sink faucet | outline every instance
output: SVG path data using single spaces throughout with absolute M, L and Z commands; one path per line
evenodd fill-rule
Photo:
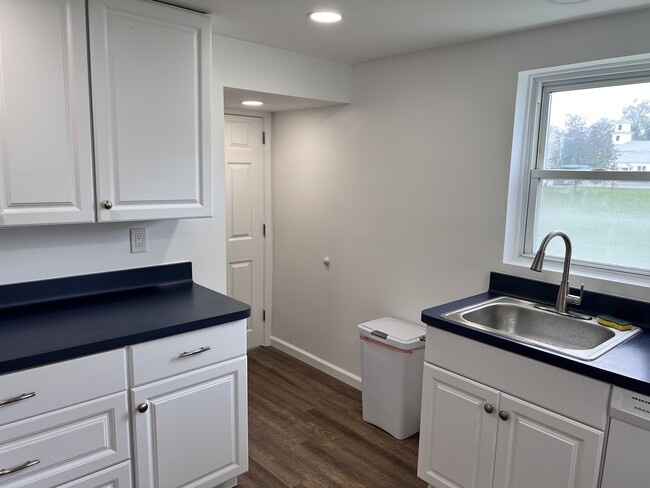
M 530 269 L 537 272 L 541 272 L 545 255 L 545 251 L 550 241 L 557 236 L 562 237 L 565 244 L 565 253 L 563 271 L 555 306 L 555 311 L 564 314 L 569 314 L 568 308 L 569 304 L 576 305 L 580 305 L 583 297 L 584 285 L 581 285 L 579 296 L 570 294 L 569 275 L 572 248 L 570 239 L 566 233 L 557 230 L 551 232 L 544 237 L 534 258 Z

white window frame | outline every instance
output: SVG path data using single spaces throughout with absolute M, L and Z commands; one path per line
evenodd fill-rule
M 526 225 L 534 215 L 534 209 L 529 203 L 537 190 L 541 178 L 578 179 L 587 179 L 650 181 L 650 173 L 619 171 L 588 172 L 588 179 L 584 171 L 552 170 L 535 169 L 535 163 L 540 156 L 538 142 L 544 138 L 546 128 L 542 126 L 543 112 L 549 109 L 542 104 L 544 87 L 575 89 L 579 86 L 584 88 L 610 84 L 612 80 L 624 80 L 628 78 L 650 78 L 650 54 L 648 54 L 524 71 L 519 73 L 517 89 L 508 195 L 504 252 L 503 262 L 510 265 L 530 267 L 534 253 L 530 234 L 526 243 Z M 572 273 L 584 276 L 646 286 L 650 285 L 650 270 L 643 270 L 611 266 L 574 260 L 572 264 Z M 559 259 L 548 256 L 546 261 L 559 263 Z

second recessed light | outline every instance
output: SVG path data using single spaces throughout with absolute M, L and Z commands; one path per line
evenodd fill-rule
M 245 100 L 241 102 L 241 104 L 247 106 L 262 106 L 263 104 L 263 102 L 262 101 L 254 100 Z
M 308 18 L 315 22 L 324 23 L 333 23 L 341 21 L 342 17 L 340 13 L 331 11 L 316 11 L 308 14 Z

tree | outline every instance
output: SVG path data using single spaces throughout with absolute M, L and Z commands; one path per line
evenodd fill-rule
M 612 133 L 614 125 L 613 121 L 603 118 L 588 126 L 584 117 L 576 115 L 568 115 L 564 130 L 559 130 L 555 128 L 551 128 L 552 140 L 549 157 L 548 156 L 546 168 L 588 167 L 594 169 L 614 169 L 618 154 L 612 139 Z
M 589 145 L 588 149 L 589 157 L 592 163 L 591 166 L 597 169 L 616 169 L 616 163 L 619 153 L 614 144 L 612 138 L 612 130 L 615 124 L 610 120 L 603 117 L 588 127 L 588 139 Z
M 622 113 L 624 119 L 632 123 L 633 140 L 638 141 L 646 141 L 650 140 L 650 101 L 646 100 L 640 101 L 634 100 L 634 103 L 623 108 Z

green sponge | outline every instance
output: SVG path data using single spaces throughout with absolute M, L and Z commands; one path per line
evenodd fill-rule
M 632 329 L 632 324 L 625 320 L 616 318 L 612 316 L 608 315 L 601 315 L 596 318 L 597 322 L 602 325 L 614 328 L 623 331 Z

